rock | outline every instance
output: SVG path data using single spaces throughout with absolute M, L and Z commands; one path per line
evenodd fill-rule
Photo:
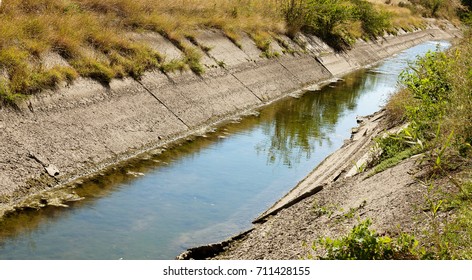
M 47 205 L 53 206 L 60 207 L 68 208 L 69 206 L 66 204 L 64 204 L 62 199 L 55 197 L 57 198 L 52 198 L 48 200 L 47 201 Z
M 50 176 L 55 177 L 59 175 L 60 173 L 58 169 L 55 165 L 51 164 L 49 164 L 47 168 L 46 166 L 45 168 L 47 172 Z
M 128 171 L 127 174 L 130 175 L 131 175 L 135 177 L 144 176 L 145 174 L 140 172 Z
M 361 124 L 365 122 L 367 120 L 366 117 L 362 116 L 357 116 L 356 118 L 356 122 L 359 124 Z

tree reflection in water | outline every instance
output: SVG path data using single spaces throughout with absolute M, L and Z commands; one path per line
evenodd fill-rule
M 263 122 L 263 133 L 269 136 L 265 142 L 260 143 L 255 147 L 258 153 L 267 153 L 267 164 L 281 163 L 290 167 L 295 163 L 299 163 L 302 157 L 309 159 L 315 152 L 315 147 L 325 144 L 332 145 L 331 139 L 335 134 L 335 127 L 339 119 L 344 115 L 356 109 L 360 93 L 372 88 L 377 84 L 378 76 L 374 73 L 367 74 L 365 69 L 346 76 L 343 80 L 326 86 L 320 91 L 307 92 L 298 100 L 292 98 L 266 109 L 261 112 L 261 117 L 272 121 Z

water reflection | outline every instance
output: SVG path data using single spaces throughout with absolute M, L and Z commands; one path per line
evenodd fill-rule
M 365 75 L 365 70 L 361 70 L 350 75 L 341 80 L 315 92 L 308 92 L 299 99 L 289 99 L 275 105 L 263 111 L 263 116 L 274 121 L 264 123 L 262 129 L 267 138 L 256 146 L 257 153 L 266 153 L 268 164 L 282 163 L 290 168 L 295 163 L 299 163 L 302 158 L 310 159 L 317 146 L 322 149 L 323 145 L 332 146 L 332 137 L 336 136 L 334 132 L 339 119 L 347 113 L 356 109 L 360 105 L 357 101 L 360 95 L 368 89 L 372 89 L 376 86 L 378 78 L 377 74 Z

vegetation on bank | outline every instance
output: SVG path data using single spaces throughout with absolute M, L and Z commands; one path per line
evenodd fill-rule
M 382 3 L 374 4 L 364 0 L 226 0 L 160 0 L 4 0 L 0 8 L 0 102 L 13 102 L 45 89 L 52 89 L 62 82 L 70 83 L 79 76 L 92 78 L 106 85 L 114 78 L 132 77 L 137 79 L 148 69 L 159 69 L 164 72 L 189 69 L 198 74 L 203 74 L 204 68 L 200 62 L 203 53 L 209 51 L 210 47 L 199 45 L 195 38 L 198 30 L 209 28 L 219 29 L 238 46 L 241 34 L 245 33 L 255 40 L 257 46 L 269 57 L 275 55 L 270 50 L 270 40 L 280 34 L 292 35 L 301 30 L 318 35 L 336 47 L 347 47 L 357 38 L 373 38 L 386 32 L 394 32 L 399 28 L 408 29 L 421 26 L 422 20 L 414 15 L 407 7 Z M 181 59 L 169 59 L 157 50 L 134 38 L 133 33 L 156 32 L 172 42 L 183 54 Z M 59 54 L 64 61 L 55 66 L 44 65 L 44 59 L 51 53 Z
M 377 147 L 382 151 L 374 161 L 374 169 L 393 165 L 414 154 L 421 154 L 418 161 L 424 172 L 417 180 L 419 185 L 426 189 L 422 207 L 424 216 L 420 217 L 427 230 L 423 232 L 415 232 L 394 238 L 379 236 L 369 228 L 371 221 L 362 221 L 346 236 L 336 240 L 322 239 L 316 244 L 325 250 L 323 258 L 340 259 L 472 259 L 472 75 L 472 34 L 467 34 L 461 43 L 446 52 L 436 51 L 418 59 L 409 69 L 402 74 L 400 79 L 402 87 L 398 93 L 392 96 L 387 106 L 387 116 L 391 126 L 409 124 L 398 133 L 376 139 Z
M 385 9 L 363 0 L 351 0 L 347 1 L 339 0 L 293 0 L 285 2 L 282 8 L 287 25 L 288 31 L 288 35 L 292 37 L 301 30 L 308 33 L 315 34 L 332 46 L 338 49 L 349 47 L 357 39 L 363 37 L 367 39 L 376 37 L 383 34 L 387 31 L 394 32 L 394 28 L 401 28 L 401 26 L 393 26 L 391 21 L 393 14 Z M 409 10 L 403 9 L 404 12 Z M 409 24 L 413 24 L 412 20 Z
M 424 154 L 423 163 L 429 172 L 422 180 L 422 184 L 430 188 L 431 195 L 427 200 L 430 207 L 430 216 L 433 227 L 429 242 L 432 249 L 431 255 L 436 258 L 470 258 L 472 250 L 472 209 L 471 193 L 472 179 L 472 74 L 471 66 L 472 35 L 467 33 L 462 42 L 456 47 L 446 52 L 438 52 L 430 53 L 424 57 L 419 59 L 409 72 L 405 72 L 401 79 L 404 86 L 403 98 L 392 100 L 388 106 L 389 110 L 402 112 L 396 116 L 403 118 L 409 125 L 406 130 L 417 143 L 423 143 L 417 150 Z M 440 226 L 437 217 L 441 212 L 451 214 L 452 218 L 446 221 L 444 226 Z M 447 186 L 453 189 L 447 190 Z
M 403 234 L 397 238 L 393 239 L 387 236 L 380 236 L 375 231 L 370 229 L 372 222 L 368 218 L 356 224 L 347 235 L 338 239 L 322 238 L 313 244 L 313 249 L 322 248 L 323 253 L 315 258 L 326 260 L 374 260 L 397 259 L 416 259 L 417 255 L 416 250 L 418 246 L 418 241 L 412 236 L 407 234 Z M 312 259 L 316 257 L 310 255 L 308 258 Z

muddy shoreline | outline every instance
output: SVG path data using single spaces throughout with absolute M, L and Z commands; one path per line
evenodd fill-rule
M 285 38 L 290 46 L 297 51 L 294 55 L 285 54 L 278 58 L 269 60 L 261 57 L 260 52 L 249 38 L 244 38 L 242 50 L 216 31 L 205 31 L 197 38 L 204 45 L 214 45 L 208 56 L 204 56 L 203 61 L 208 69 L 204 75 L 198 76 L 188 72 L 165 75 L 159 72 L 149 72 L 139 81 L 128 79 L 112 81 L 108 88 L 91 80 L 81 79 L 69 86 L 64 85 L 58 90 L 44 92 L 26 101 L 16 109 L 0 107 L 0 142 L 5 144 L 0 147 L 0 216 L 22 208 L 38 208 L 48 205 L 62 206 L 63 202 L 81 199 L 70 192 L 61 192 L 77 183 L 125 161 L 167 146 L 173 145 L 195 135 L 202 134 L 214 127 L 280 99 L 301 92 L 304 88 L 318 85 L 347 73 L 372 64 L 412 46 L 428 40 L 450 39 L 459 34 L 459 30 L 452 28 L 445 31 L 431 24 L 428 29 L 386 37 L 376 42 L 359 41 L 353 49 L 344 53 L 336 53 L 316 37 L 300 35 L 300 39 L 305 42 L 304 49 L 289 39 Z M 165 40 L 154 36 L 155 44 L 162 50 L 167 48 L 169 54 L 176 53 L 175 47 Z M 272 45 L 273 50 L 283 52 L 283 48 L 274 41 Z M 225 68 L 217 67 L 218 61 L 225 61 Z

